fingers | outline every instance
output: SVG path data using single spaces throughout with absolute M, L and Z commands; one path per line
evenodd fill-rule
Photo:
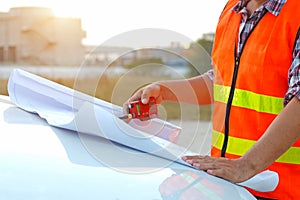
M 186 162 L 190 164 L 196 168 L 202 170 L 209 170 L 221 168 L 226 166 L 226 163 L 230 160 L 227 158 L 216 158 L 208 156 L 186 156 L 182 159 Z
M 208 156 L 187 156 L 182 159 L 194 167 L 200 170 L 206 171 L 208 174 L 219 177 L 226 178 L 222 167 L 221 169 L 215 159 Z
M 141 100 L 143 104 L 147 104 L 149 102 L 149 98 L 153 96 L 156 100 L 157 105 L 158 104 L 162 102 L 162 98 L 160 92 L 160 88 L 159 84 L 154 83 L 149 85 L 148 85 L 140 89 L 129 98 L 123 105 L 123 113 L 126 114 L 124 115 L 129 114 L 129 108 L 130 102 L 134 101 L 138 101 Z M 153 118 L 156 116 L 152 115 L 150 117 L 142 118 L 140 118 L 141 121 L 150 120 L 148 119 Z M 128 123 L 132 119 L 126 119 L 128 120 L 123 120 L 126 121 Z
M 207 156 L 202 156 L 198 155 L 196 156 L 186 156 L 182 157 L 183 160 L 194 167 L 201 170 L 205 170 L 215 168 L 214 158 Z
M 129 101 L 136 101 L 141 99 L 145 89 L 145 87 L 140 89 L 132 95 L 129 99 Z
M 149 102 L 149 98 L 152 97 L 154 97 L 155 98 L 157 103 L 160 103 L 161 101 L 161 95 L 160 86 L 158 84 L 154 83 L 143 88 L 133 95 L 132 98 L 134 98 L 141 99 L 141 100 L 143 104 L 147 104 Z
M 203 170 L 210 174 L 214 176 L 220 177 L 233 182 L 241 182 L 246 180 L 255 174 L 250 173 L 250 172 L 241 159 L 218 158 L 207 156 L 185 156 L 181 158 L 194 167 L 198 169 Z
M 141 96 L 141 100 L 143 104 L 147 104 L 149 102 L 150 94 L 152 93 L 151 90 L 152 88 L 151 87 L 147 87 L 142 91 Z
M 123 112 L 127 114 L 128 114 L 128 108 L 129 102 L 134 101 L 141 100 L 143 104 L 147 104 L 149 102 L 149 98 L 152 97 L 153 97 L 156 99 L 156 103 L 161 103 L 162 99 L 160 92 L 160 88 L 159 84 L 154 83 L 149 85 L 148 85 L 140 89 L 129 98 L 123 105 Z

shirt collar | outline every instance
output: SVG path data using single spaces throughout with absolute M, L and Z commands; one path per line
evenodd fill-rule
M 268 0 L 267 2 L 263 4 L 263 7 L 269 12 L 276 16 L 278 16 L 283 6 L 287 1 L 288 0 Z M 250 0 L 240 0 L 233 9 L 236 13 L 238 13 L 242 11 Z

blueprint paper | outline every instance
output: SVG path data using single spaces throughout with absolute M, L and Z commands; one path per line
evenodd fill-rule
M 8 90 L 11 101 L 21 108 L 30 112 L 37 113 L 40 117 L 45 119 L 49 125 L 67 129 L 83 133 L 100 136 L 118 143 L 149 153 L 187 165 L 187 164 L 180 159 L 184 153 L 195 154 L 182 147 L 160 138 L 152 135 L 153 129 L 157 129 L 157 135 L 163 135 L 180 132 L 180 127 L 171 124 L 158 119 L 152 119 L 150 123 L 142 129 L 143 131 L 133 128 L 134 123 L 126 123 L 116 116 L 123 114 L 121 107 L 112 104 L 90 96 L 71 89 L 46 79 L 19 69 L 15 69 L 12 73 L 9 80 Z
M 279 178 L 277 173 L 269 170 L 267 170 L 258 174 L 252 178 L 239 184 L 240 185 L 245 186 L 257 191 L 263 192 L 267 192 L 275 190 L 279 182 Z
M 155 135 L 162 136 L 170 134 L 178 134 L 182 128 L 158 119 L 152 119 L 149 121 L 138 123 L 150 123 L 140 129 L 133 121 L 128 124 L 116 117 L 122 115 L 122 108 L 104 101 L 79 92 L 59 84 L 20 69 L 15 69 L 10 76 L 8 84 L 8 91 L 11 101 L 24 110 L 35 113 L 46 120 L 49 125 L 67 129 L 86 134 L 90 134 L 102 137 L 132 148 L 164 158 L 191 167 L 180 158 L 185 155 L 196 155 L 196 153 L 190 151 L 167 140 L 155 136 Z M 275 189 L 279 181 L 278 174 L 272 171 L 266 171 L 257 175 L 246 181 L 238 184 L 261 192 L 272 191 Z

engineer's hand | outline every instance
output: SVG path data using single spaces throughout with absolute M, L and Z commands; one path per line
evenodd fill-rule
M 129 102 L 138 100 L 142 100 L 143 105 L 144 104 L 147 104 L 149 100 L 150 97 L 154 97 L 156 99 L 156 103 L 159 104 L 163 101 L 163 99 L 161 91 L 161 86 L 157 83 L 153 83 L 151 84 L 146 86 L 140 89 L 123 104 L 123 112 L 126 114 L 128 114 L 128 108 Z
M 189 164 L 198 169 L 203 170 L 210 174 L 230 181 L 236 183 L 242 182 L 249 179 L 250 178 L 255 175 L 255 174 L 254 170 L 252 170 L 245 160 L 241 157 L 242 158 L 232 159 L 219 157 L 221 158 L 219 158 L 207 156 L 186 156 L 182 157 L 182 159 Z

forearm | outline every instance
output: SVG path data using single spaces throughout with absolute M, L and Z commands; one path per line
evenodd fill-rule
M 164 101 L 177 101 L 192 104 L 197 104 L 201 105 L 208 104 L 212 103 L 213 95 L 212 91 L 213 85 L 212 80 L 211 82 L 210 78 L 205 75 L 201 75 L 201 76 L 194 77 L 189 79 L 179 80 L 175 80 L 158 82 L 161 88 L 161 93 Z
M 276 118 L 269 127 L 264 134 L 258 141 L 241 159 L 243 160 L 249 165 L 250 171 L 256 173 L 264 169 L 274 162 L 278 158 L 292 146 L 300 136 L 300 120 L 298 116 L 300 116 L 300 102 L 295 96 Z

